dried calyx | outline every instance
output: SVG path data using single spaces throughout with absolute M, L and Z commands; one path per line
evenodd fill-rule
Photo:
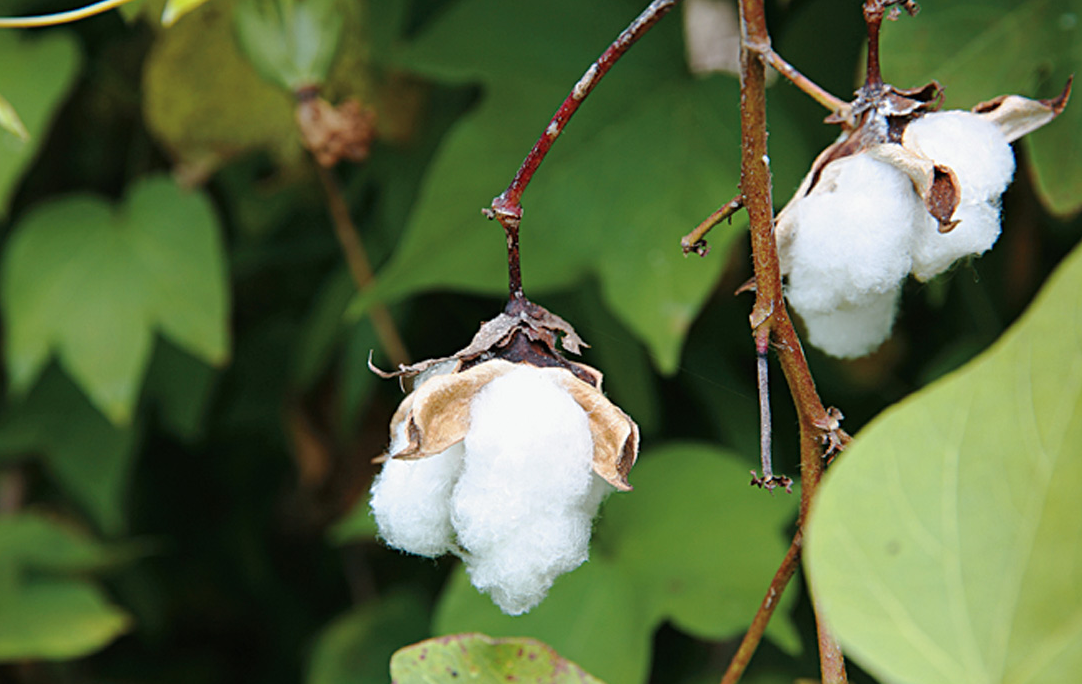
M 810 343 L 835 356 L 854 357 L 870 353 L 889 336 L 902 285 L 909 274 L 924 282 L 949 269 L 957 259 L 986 252 L 1000 235 L 999 198 L 1013 176 L 1014 160 L 1010 142 L 1054 119 L 1067 103 L 1071 82 L 1055 100 L 1033 100 L 1014 95 L 1002 96 L 966 111 L 940 111 L 942 90 L 936 81 L 916 89 L 899 89 L 881 81 L 878 60 L 878 29 L 888 5 L 897 4 L 914 13 L 916 3 L 869 0 L 864 6 L 869 28 L 868 77 L 851 104 L 826 119 L 843 127 L 839 139 L 818 156 L 794 196 L 777 217 L 776 230 L 782 272 L 787 278 L 786 297 L 807 326 Z

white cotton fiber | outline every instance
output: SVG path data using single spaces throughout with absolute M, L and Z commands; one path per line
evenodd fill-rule
M 910 248 L 913 223 L 924 210 L 907 175 L 889 165 L 864 155 L 856 155 L 832 162 L 825 167 L 819 182 L 810 194 L 793 205 L 796 227 L 787 253 L 788 277 L 787 297 L 794 308 L 803 315 L 828 312 L 847 302 L 861 302 L 870 295 L 894 292 L 911 268 Z
M 938 222 L 930 216 L 916 227 L 912 249 L 913 263 L 912 274 L 917 280 L 927 281 L 945 271 L 958 259 L 971 255 L 980 255 L 992 247 L 1000 233 L 1000 215 L 998 203 L 983 201 L 960 206 L 953 217 L 960 222 L 949 233 L 939 233 Z
M 1005 190 L 1013 175 L 1015 163 L 1011 147 L 996 124 L 968 111 L 953 110 L 928 114 L 908 124 L 903 137 L 903 145 L 937 163 L 950 167 L 958 177 L 962 191 L 962 203 L 982 201 L 997 197 Z
M 554 377 L 566 371 L 523 366 L 488 383 L 472 400 L 470 428 L 465 441 L 466 463 L 452 496 L 452 519 L 473 585 L 491 595 L 495 603 L 507 614 L 521 614 L 541 602 L 557 575 L 575 568 L 587 558 L 592 519 L 604 493 L 612 488 L 592 472 L 593 441 L 586 413 Z
M 461 442 L 436 455 L 414 460 L 392 458 L 385 462 L 371 489 L 371 507 L 381 536 L 389 546 L 422 556 L 437 557 L 451 550 L 454 538 L 451 522 L 450 499 L 452 489 L 461 469 L 465 451 Z M 405 430 L 406 422 L 402 421 L 399 425 L 389 450 L 391 454 L 402 450 L 406 442 Z
M 807 329 L 809 342 L 830 355 L 842 358 L 853 358 L 865 355 L 875 350 L 890 336 L 900 290 L 900 286 L 889 292 L 873 294 L 858 302 L 846 302 L 827 312 L 800 313 Z

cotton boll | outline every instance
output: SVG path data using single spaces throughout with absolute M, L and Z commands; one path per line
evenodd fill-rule
M 788 279 L 787 297 L 796 310 L 803 315 L 828 312 L 845 303 L 860 302 L 870 294 L 894 292 L 911 268 L 910 250 L 912 227 L 924 211 L 907 175 L 889 165 L 862 154 L 835 160 L 826 166 L 819 181 L 810 194 L 792 205 L 795 226 L 786 256 Z
M 971 112 L 954 110 L 927 114 L 908 125 L 903 136 L 903 145 L 937 163 L 950 167 L 956 174 L 961 185 L 963 203 L 980 201 L 998 197 L 1011 181 L 1015 166 L 1013 151 L 997 125 Z
M 998 206 L 988 202 L 976 202 L 961 206 L 955 213 L 955 219 L 960 221 L 949 233 L 939 233 L 937 222 L 930 217 L 917 227 L 913 245 L 913 276 L 921 281 L 927 281 L 945 271 L 958 259 L 970 255 L 979 255 L 991 248 L 1000 234 L 1000 214 Z
M 575 568 L 587 558 L 592 520 L 604 490 L 592 470 L 593 443 L 587 415 L 555 379 L 563 370 L 523 366 L 488 383 L 472 401 L 470 427 L 465 441 L 466 463 L 452 496 L 452 518 L 473 584 L 480 590 L 488 592 L 505 613 L 518 614 L 528 610 L 541 601 L 557 575 Z
M 459 443 L 436 455 L 413 460 L 391 458 L 386 462 L 371 487 L 371 507 L 381 536 L 389 546 L 421 556 L 438 557 L 452 549 L 454 535 L 451 522 L 450 498 L 453 487 L 461 469 L 465 451 L 463 445 Z M 398 428 L 389 453 L 400 451 L 406 444 L 406 426 L 404 420 Z
M 801 314 L 807 330 L 810 343 L 830 355 L 842 358 L 855 358 L 872 352 L 890 336 L 900 290 L 900 285 L 893 290 L 871 295 L 858 302 L 847 302 L 827 312 L 815 311 Z

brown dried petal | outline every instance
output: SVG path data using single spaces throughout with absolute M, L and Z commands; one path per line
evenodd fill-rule
M 458 373 L 439 375 L 431 378 L 404 399 L 392 420 L 391 428 L 392 434 L 396 433 L 402 421 L 406 421 L 406 433 L 409 441 L 405 448 L 393 454 L 387 454 L 387 458 L 417 459 L 438 454 L 464 439 L 470 424 L 470 407 L 475 394 L 486 384 L 514 369 L 515 365 L 504 361 L 494 360 Z
M 639 446 L 639 429 L 630 417 L 606 398 L 599 390 L 579 380 L 569 373 L 561 373 L 559 380 L 579 405 L 586 411 L 590 424 L 594 447 L 593 466 L 594 472 L 621 491 L 629 491 L 633 488 L 628 482 L 627 477 L 637 458 Z
M 982 117 L 995 123 L 1009 143 L 1039 128 L 1054 119 L 1065 107 L 1069 98 L 1073 80 L 1073 76 L 1067 83 L 1060 95 L 1050 100 L 1034 100 L 1016 95 L 1004 95 L 976 105 L 972 111 Z
M 959 222 L 952 218 L 961 198 L 961 187 L 955 172 L 947 166 L 939 164 L 899 144 L 889 143 L 869 148 L 868 153 L 874 158 L 889 164 L 909 176 L 929 213 L 939 222 L 940 232 L 945 233 L 953 229 Z

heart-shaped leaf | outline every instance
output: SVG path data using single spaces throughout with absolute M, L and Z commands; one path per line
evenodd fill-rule
M 31 387 L 53 353 L 93 403 L 115 423 L 128 423 L 141 387 L 156 331 L 210 364 L 223 364 L 229 356 L 228 303 L 224 257 L 217 221 L 209 202 L 201 194 L 183 191 L 167 178 L 151 178 L 134 185 L 121 208 L 115 211 L 101 198 L 82 195 L 55 200 L 28 213 L 15 229 L 3 258 L 0 294 L 7 336 L 4 352 L 14 391 L 22 393 Z

